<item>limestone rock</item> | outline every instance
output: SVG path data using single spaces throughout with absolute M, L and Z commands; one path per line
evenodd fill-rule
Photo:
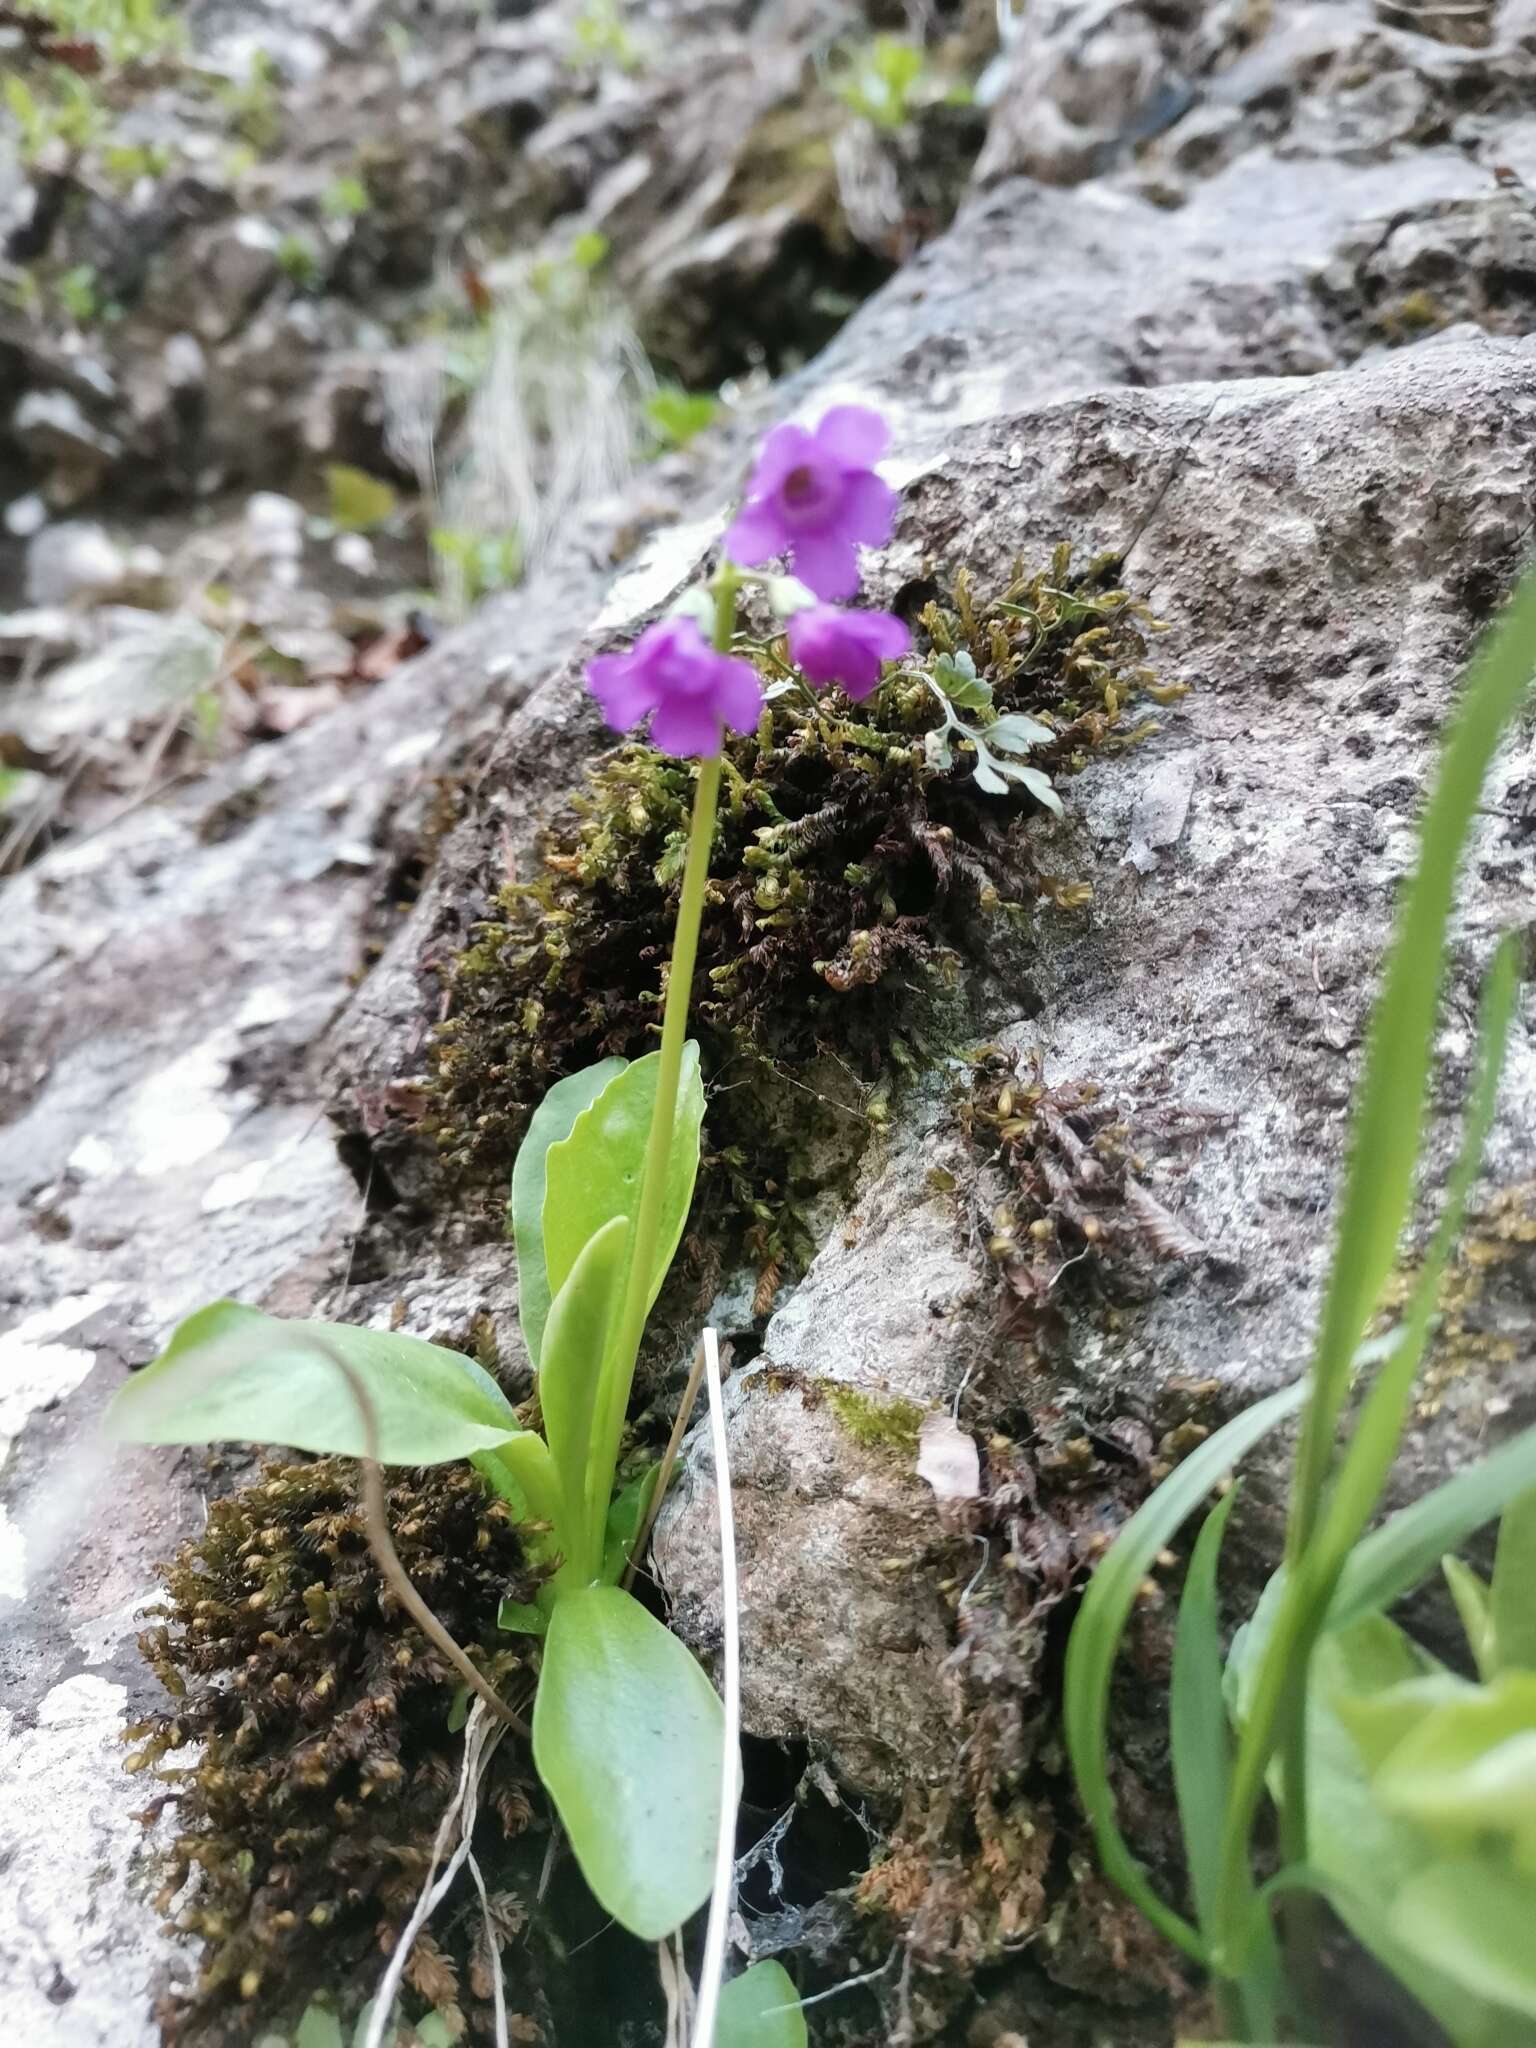
M 1304 1360 L 1362 1029 L 1427 767 L 1465 655 L 1527 549 L 1536 479 L 1536 363 L 1526 273 L 1528 197 L 1492 167 L 1529 165 L 1530 9 L 1499 7 L 1485 47 L 1420 32 L 1360 0 L 1277 8 L 1149 4 L 1030 10 L 978 183 L 953 228 L 903 265 L 825 350 L 722 433 L 673 523 L 605 591 L 610 555 L 580 535 L 538 589 L 491 605 L 459 634 L 280 744 L 219 767 L 8 882 L 0 1025 L 0 1183 L 15 1215 L 5 1317 L 44 1400 L 24 1418 L 3 1481 L 31 1592 L 9 1625 L 1 1704 L 52 1731 L 43 1754 L 64 1833 L 136 1803 L 102 1779 L 102 1683 L 143 1687 L 126 1641 L 149 1561 L 199 1510 L 189 1468 L 147 1452 L 70 1506 L 68 1543 L 54 1541 L 59 1487 L 118 1377 L 214 1288 L 290 1311 L 405 1319 L 422 1335 L 483 1310 L 515 1351 L 515 1300 L 505 1247 L 449 1208 L 410 1116 L 449 958 L 605 738 L 579 686 L 583 659 L 652 617 L 710 551 L 762 420 L 859 398 L 892 414 L 902 519 L 868 579 L 876 600 L 936 568 L 996 576 L 1062 540 L 1115 551 L 1169 625 L 1160 667 L 1192 687 L 1146 743 L 1067 782 L 1065 823 L 1037 826 L 1054 871 L 1094 883 L 1091 910 L 1039 909 L 967 964 L 978 1035 L 1062 1081 L 1093 1081 L 1134 1132 L 1144 1186 L 1181 1248 L 1130 1283 L 1110 1262 L 1062 1276 L 1060 1326 L 1021 1337 L 985 1248 L 1000 1168 L 963 1138 L 952 1071 L 914 1083 L 799 1285 L 760 1329 L 739 1297 L 718 1312 L 743 1361 L 727 1389 L 746 1613 L 745 1712 L 754 1736 L 794 1744 L 886 1834 L 907 1817 L 1009 1843 L 1006 1896 L 973 1896 L 980 1860 L 907 1858 L 896 1932 L 914 1944 L 917 2011 L 871 2020 L 870 2040 L 1027 2037 L 1035 2048 L 1169 2040 L 1169 1986 L 1071 1849 L 1070 1804 L 1042 1753 L 1057 1534 L 1087 1543 L 1121 1512 L 1110 1465 L 1144 1485 L 1159 1446 L 1294 1375 Z M 12 1907 L 0 1920 L 6 2008 L 18 2036 L 78 2048 L 140 2048 L 144 1925 L 121 1871 L 81 1879 L 98 1977 L 78 1996 L 71 1947 Z M 1521 1230 L 1493 1231 L 1484 1309 L 1499 1341 L 1452 1348 L 1427 1384 L 1397 1483 L 1407 1492 L 1531 1418 L 1536 1377 L 1536 1278 Z M 1469 995 L 1495 932 L 1530 920 L 1535 770 L 1524 734 L 1500 763 L 1472 853 L 1454 951 L 1430 1178 L 1450 1152 L 1449 1110 L 1470 1060 Z M 707 1658 L 718 1644 L 718 1567 L 708 1463 L 692 1444 L 657 1554 L 681 1626 Z M 1019 1495 L 980 1536 L 944 1521 L 903 1435 L 926 1410 L 954 1414 Z M 1514 1035 L 1484 1194 L 1518 1222 L 1536 1122 L 1536 1056 L 1528 997 Z M 616 114 L 572 143 L 575 205 L 608 173 L 629 193 L 643 147 Z M 1233 1559 L 1251 1584 L 1272 1556 L 1280 1461 L 1259 1460 Z M 444 840 L 424 825 L 440 776 L 463 792 L 464 816 Z M 290 395 L 309 345 L 291 323 Z M 209 382 L 240 376 L 240 337 Z M 350 1267 L 365 1186 L 374 1217 Z

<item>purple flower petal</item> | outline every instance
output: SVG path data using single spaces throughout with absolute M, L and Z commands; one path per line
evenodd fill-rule
M 910 651 L 912 643 L 911 631 L 903 620 L 887 612 L 873 611 L 860 615 L 868 641 L 884 660 L 895 659 Z
M 830 409 L 823 417 L 816 430 L 816 438 L 844 467 L 857 470 L 867 469 L 881 457 L 889 443 L 890 433 L 887 424 L 881 415 L 871 409 L 856 405 L 845 405 Z
M 655 689 L 631 654 L 608 654 L 594 659 L 588 666 L 589 684 L 603 712 L 605 721 L 614 731 L 623 732 L 634 726 L 655 703 Z
M 842 512 L 839 522 L 842 531 L 852 540 L 871 546 L 883 546 L 890 537 L 899 500 L 896 492 L 872 471 L 861 471 L 846 476 Z
M 756 671 L 749 662 L 736 658 L 722 658 L 714 698 L 716 710 L 731 729 L 742 734 L 752 731 L 756 726 L 764 702 L 762 686 Z
M 746 566 L 757 566 L 785 550 L 791 537 L 773 498 L 762 498 L 748 501 L 724 537 L 723 550 L 728 557 Z
M 719 751 L 722 737 L 720 720 L 711 703 L 699 698 L 687 699 L 669 698 L 658 706 L 652 721 L 651 742 L 661 751 L 680 756 L 713 754 Z
M 792 423 L 783 423 L 771 430 L 766 437 L 748 485 L 747 496 L 755 498 L 775 492 L 790 472 L 815 454 L 814 438 L 805 429 Z
M 802 532 L 795 537 L 791 559 L 794 574 L 818 597 L 829 600 L 853 596 L 858 587 L 859 575 L 854 543 L 837 531 L 825 530 L 818 533 Z
M 789 621 L 787 631 L 791 653 L 809 680 L 817 684 L 841 683 L 849 697 L 857 701 L 869 695 L 879 682 L 881 659 L 907 651 L 911 636 L 902 622 L 889 614 L 874 612 L 843 612 L 830 605 L 818 605 L 796 614 Z

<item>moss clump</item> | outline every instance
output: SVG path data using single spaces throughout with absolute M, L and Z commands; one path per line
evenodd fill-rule
M 127 1763 L 163 1786 L 151 1814 L 173 1805 L 178 1825 L 157 1903 L 173 1928 L 204 1941 L 202 1965 L 189 1987 L 165 1996 L 158 2013 L 166 2041 L 215 2048 L 248 2041 L 275 2020 L 296 2018 L 307 1992 L 321 1985 L 344 2005 L 372 1994 L 382 1946 L 401 1928 L 423 1880 L 434 1835 L 457 1778 L 462 1742 L 447 1726 L 456 1677 L 397 1609 L 372 1564 L 351 1461 L 329 1459 L 302 1465 L 268 1464 L 258 1482 L 211 1506 L 205 1531 L 160 1572 L 166 1595 L 139 1647 L 175 1702 L 128 1731 L 137 1748 Z M 516 1528 L 467 1466 L 391 1475 L 388 1518 L 404 1566 L 447 1627 L 503 1690 L 518 1691 L 519 1654 L 495 1628 L 499 1598 L 531 1596 Z M 442 1917 L 415 1947 L 407 1981 L 456 2028 L 477 2023 L 487 1986 L 468 1935 Z M 491 1770 L 484 1828 L 497 1847 L 530 1822 L 529 1784 L 513 1744 L 502 1743 Z M 503 1890 L 495 1901 L 499 1920 L 514 1926 L 524 1917 L 517 1896 Z M 195 1744 L 202 1752 L 189 1766 L 179 1759 Z
M 926 1411 L 918 1404 L 904 1397 L 881 1397 L 825 1378 L 814 1383 L 846 1434 L 862 1448 L 887 1450 L 905 1457 L 916 1457 L 919 1440 L 919 1431 Z
M 1536 1239 L 1536 1180 L 1504 1187 L 1465 1226 L 1454 1255 L 1440 1283 L 1436 1331 L 1430 1354 L 1420 1377 L 1415 1412 L 1422 1422 L 1436 1415 L 1470 1374 L 1495 1375 L 1517 1358 L 1520 1343 L 1510 1333 L 1499 1286 L 1530 1266 Z M 1398 1273 L 1388 1295 L 1389 1311 L 1405 1306 L 1418 1279 L 1418 1260 Z
M 988 1228 L 987 1246 L 1024 1323 L 1043 1335 L 1056 1327 L 1064 1309 L 1057 1283 L 1069 1269 L 1089 1273 L 1127 1299 L 1145 1293 L 1148 1260 L 1194 1258 L 1205 1247 L 1144 1183 L 1147 1163 L 1134 1151 L 1132 1132 L 1123 1112 L 1091 1080 L 1047 1083 L 1042 1057 L 982 1048 L 958 1113 L 961 1127 L 1001 1172 L 1001 1197 L 980 1220 Z M 1162 1112 L 1161 1121 L 1185 1133 L 1211 1125 L 1209 1113 Z
M 1020 787 L 988 796 L 972 780 L 973 757 L 962 743 L 946 767 L 925 744 L 941 713 L 924 682 L 897 673 L 858 707 L 831 692 L 810 706 L 795 688 L 769 701 L 755 735 L 731 739 L 691 1011 L 713 1089 L 705 1213 L 736 1223 L 739 1245 L 771 1284 L 810 1247 L 804 1206 L 881 1122 L 890 1082 L 936 1028 L 933 998 L 956 977 L 958 947 L 980 953 L 976 923 L 1018 916 L 1040 897 L 1070 908 L 1092 892 L 1049 872 L 1036 841 L 1037 803 Z M 431 1125 L 453 1174 L 500 1200 L 528 1111 L 555 1079 L 605 1054 L 648 1050 L 658 1022 L 692 791 L 691 767 L 629 744 L 604 757 L 549 834 L 536 878 L 503 889 L 451 974 L 450 1013 L 434 1039 Z M 1094 751 L 1124 747 L 1155 727 L 1126 717 L 1137 696 L 1167 697 L 1144 662 L 1154 622 L 1141 602 L 1115 586 L 1116 559 L 1104 556 L 1075 574 L 1064 546 L 1046 568 L 982 596 L 963 572 L 945 598 L 934 584 L 913 585 L 897 600 L 918 622 L 917 667 L 932 675 L 942 657 L 968 652 L 997 712 L 1027 711 L 1056 735 L 1031 760 L 1058 780 L 1079 770 Z M 783 683 L 783 645 L 770 639 L 757 653 L 766 679 Z

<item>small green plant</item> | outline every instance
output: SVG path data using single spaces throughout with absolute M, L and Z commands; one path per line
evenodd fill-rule
M 399 508 L 399 494 L 391 484 L 352 465 L 339 463 L 327 465 L 325 472 L 331 523 L 342 532 L 368 533 L 386 524 Z
M 466 607 L 493 593 L 514 587 L 522 578 L 523 553 L 517 533 L 482 533 L 466 528 L 439 526 L 431 530 L 430 545 L 436 562 L 459 607 Z
M 1057 735 L 1041 722 L 1019 712 L 993 717 L 980 728 L 959 718 L 957 708 L 992 713 L 992 688 L 979 674 L 970 653 L 940 654 L 929 674 L 913 670 L 913 679 L 925 682 L 942 708 L 945 723 L 924 736 L 929 764 L 942 773 L 953 767 L 952 742 L 957 739 L 972 747 L 977 761 L 971 775 L 979 788 L 991 795 L 1005 795 L 1008 781 L 1015 781 L 1055 814 L 1062 815 L 1061 803 L 1045 771 L 1027 766 L 1020 758 L 1036 747 L 1053 745 Z
M 79 328 L 87 328 L 96 321 L 102 310 L 97 290 L 97 273 L 94 265 L 82 264 L 71 268 L 57 279 L 55 290 L 59 303 L 71 321 Z
M 1530 1676 L 1532 1508 L 1525 1502 L 1507 1518 L 1492 1589 L 1454 1561 L 1447 1567 L 1484 1678 L 1480 1688 L 1453 1681 L 1384 1618 L 1448 1553 L 1536 1485 L 1536 1429 L 1527 1429 L 1368 1534 L 1406 1427 L 1414 1384 L 1492 1118 L 1505 1043 L 1519 990 L 1518 940 L 1501 942 L 1483 984 L 1478 1061 L 1460 1152 L 1433 1239 L 1397 1325 L 1385 1338 L 1367 1334 L 1389 1303 L 1392 1268 L 1413 1196 L 1456 873 L 1490 762 L 1526 696 L 1536 648 L 1536 573 L 1529 574 L 1473 662 L 1420 829 L 1418 865 L 1402 901 L 1358 1099 L 1335 1251 L 1309 1376 L 1229 1421 L 1169 1477 L 1123 1529 L 1090 1583 L 1069 1644 L 1064 1702 L 1069 1755 L 1106 1872 L 1170 1941 L 1210 1974 L 1229 2032 L 1247 2042 L 1317 2039 L 1318 1893 L 1439 2021 L 1456 2048 L 1496 2048 L 1524 2037 L 1536 2003 L 1529 1934 L 1536 1908 L 1536 1866 L 1525 1821 L 1536 1793 L 1536 1684 Z M 1216 1575 L 1232 1494 L 1207 1516 L 1194 1550 L 1177 1620 L 1169 1707 L 1174 1780 L 1194 1903 L 1193 1920 L 1162 1898 L 1118 1829 L 1106 1746 L 1110 1679 L 1120 1640 L 1151 1562 L 1260 1438 L 1300 1410 L 1284 1562 L 1222 1665 Z M 1254 1848 L 1266 1803 L 1277 1819 L 1282 1868 L 1261 1883 Z
M 55 36 L 93 43 L 107 63 L 120 66 L 183 49 L 186 41 L 185 24 L 162 0 L 34 0 L 23 10 L 45 19 Z
M 572 21 L 566 60 L 572 67 L 613 70 L 632 75 L 644 67 L 645 57 L 642 48 L 630 31 L 621 0 L 586 0 Z
M 250 154 L 249 161 L 252 165 L 260 155 L 277 147 L 283 135 L 277 68 L 267 52 L 258 49 L 251 54 L 244 78 L 219 80 L 214 93 L 227 118 L 230 129 Z
M 366 185 L 359 176 L 348 172 L 337 177 L 325 188 L 320 197 L 321 212 L 326 219 L 337 222 L 353 220 L 367 213 L 371 205 L 371 199 Z
M 109 182 L 121 192 L 128 192 L 143 179 L 158 179 L 168 171 L 175 159 L 175 152 L 168 144 L 156 143 L 116 144 L 108 142 L 100 150 L 100 163 L 102 172 Z
M 683 449 L 712 424 L 720 413 L 720 401 L 716 396 L 706 393 L 691 393 L 676 384 L 663 384 L 645 403 L 645 416 L 660 446 L 665 449 Z
M 97 143 L 106 125 L 107 115 L 89 80 L 63 70 L 53 77 L 45 93 L 39 96 L 13 71 L 3 81 L 6 108 L 17 125 L 20 154 L 24 163 L 35 163 L 53 144 L 74 155 Z
M 239 1440 L 361 1458 L 375 1549 L 397 1598 L 490 1710 L 531 1740 L 532 1757 L 595 1898 L 631 1934 L 661 1941 L 713 1897 L 705 2007 L 720 1994 L 733 1815 L 725 1807 L 726 1728 L 720 1699 L 687 1649 L 624 1586 L 656 1475 L 616 1488 L 640 1341 L 686 1226 L 699 1166 L 705 1102 L 698 1047 L 685 1036 L 722 784 L 724 731 L 754 732 L 766 707 L 757 670 L 735 650 L 742 583 L 784 586 L 786 578 L 753 578 L 726 554 L 709 585 L 634 644 L 591 663 L 588 681 L 608 720 L 622 731 L 649 716 L 654 747 L 697 760 L 658 1049 L 635 1060 L 607 1057 L 554 1083 L 534 1112 L 513 1165 L 507 1219 L 518 1262 L 520 1323 L 536 1379 L 542 1433 L 525 1426 L 491 1375 L 460 1353 L 391 1331 L 275 1318 L 224 1300 L 182 1321 L 159 1358 L 116 1392 L 107 1425 L 118 1438 L 167 1445 Z M 896 496 L 872 469 L 888 431 L 877 416 L 849 406 L 830 413 L 815 436 L 787 427 L 765 453 L 725 545 L 757 563 L 787 551 L 804 580 L 787 633 L 808 677 L 866 695 L 878 684 L 881 652 L 904 652 L 911 635 L 893 616 L 798 602 L 857 589 L 857 546 L 889 536 Z M 431 1613 L 390 1548 L 379 1466 L 422 1466 L 467 1460 L 517 1517 L 541 1581 L 532 1600 L 503 1601 L 499 1625 L 542 1642 L 530 1731 Z M 713 2035 L 719 2048 L 804 2048 L 805 2026 L 781 1967 L 764 1963 L 726 1989 Z M 367 2036 L 376 2045 L 391 1991 Z
M 940 78 L 920 44 L 889 34 L 877 34 L 862 44 L 845 46 L 828 70 L 827 87 L 848 109 L 878 129 L 892 133 L 905 128 L 922 108 L 942 101 L 964 104 L 971 98 L 968 89 Z
M 321 265 L 319 253 L 311 237 L 291 230 L 280 237 L 274 253 L 278 266 L 299 291 L 314 291 L 321 279 Z

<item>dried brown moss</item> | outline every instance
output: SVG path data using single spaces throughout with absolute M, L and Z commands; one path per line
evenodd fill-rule
M 940 713 L 923 682 L 896 675 L 859 706 L 829 692 L 812 711 L 797 690 L 776 696 L 752 736 L 731 740 L 691 1012 L 712 1088 L 706 1214 L 732 1219 L 766 1286 L 810 1249 L 804 1207 L 883 1119 L 891 1080 L 945 1031 L 936 1000 L 988 941 L 976 926 L 1017 917 L 1042 897 L 1070 909 L 1092 892 L 1054 873 L 1035 800 L 1015 785 L 1000 797 L 979 790 L 964 746 L 942 767 L 924 744 Z M 692 791 L 691 767 L 632 744 L 605 756 L 549 835 L 538 876 L 502 891 L 451 974 L 450 1013 L 436 1035 L 430 1122 L 452 1173 L 499 1203 L 528 1111 L 555 1079 L 605 1054 L 645 1052 L 657 1027 Z M 1051 725 L 1057 737 L 1031 759 L 1059 781 L 1077 772 L 1095 750 L 1120 748 L 1155 728 L 1126 714 L 1139 695 L 1165 696 L 1145 662 L 1153 621 L 1142 603 L 1116 587 L 1113 556 L 1073 573 L 1065 547 L 1045 569 L 982 596 L 963 572 L 948 595 L 920 583 L 897 599 L 918 621 L 917 665 L 932 673 L 943 655 L 969 652 L 998 712 L 1023 710 Z M 766 680 L 783 680 L 780 642 L 759 655 Z
M 172 1809 L 178 1826 L 157 1904 L 176 1930 L 202 1939 L 202 1963 L 190 1987 L 163 1997 L 157 2012 L 167 2043 L 225 2048 L 301 2011 L 307 1993 L 321 1987 L 354 2006 L 373 1989 L 383 1947 L 403 1923 L 420 1887 L 435 1831 L 457 1780 L 463 1741 L 447 1725 L 457 1679 L 383 1588 L 370 1554 L 351 1461 L 329 1459 L 294 1465 L 267 1464 L 258 1481 L 210 1507 L 206 1529 L 160 1571 L 166 1594 L 139 1646 L 175 1703 L 128 1731 L 137 1747 L 128 1764 L 161 1787 L 149 1813 Z M 467 1465 L 390 1475 L 387 1513 L 403 1564 L 439 1616 L 504 1693 L 520 1694 L 521 1649 L 495 1628 L 498 1600 L 532 1593 L 515 1526 Z M 416 1947 L 407 1979 L 422 1999 L 475 2031 L 489 1987 L 468 1934 L 443 1915 Z M 506 1867 L 508 1842 L 529 1825 L 531 1775 L 515 1743 L 503 1742 L 495 1756 L 481 1828 L 489 1868 Z M 501 1885 L 495 1909 L 505 1927 L 525 1917 L 516 1891 Z

